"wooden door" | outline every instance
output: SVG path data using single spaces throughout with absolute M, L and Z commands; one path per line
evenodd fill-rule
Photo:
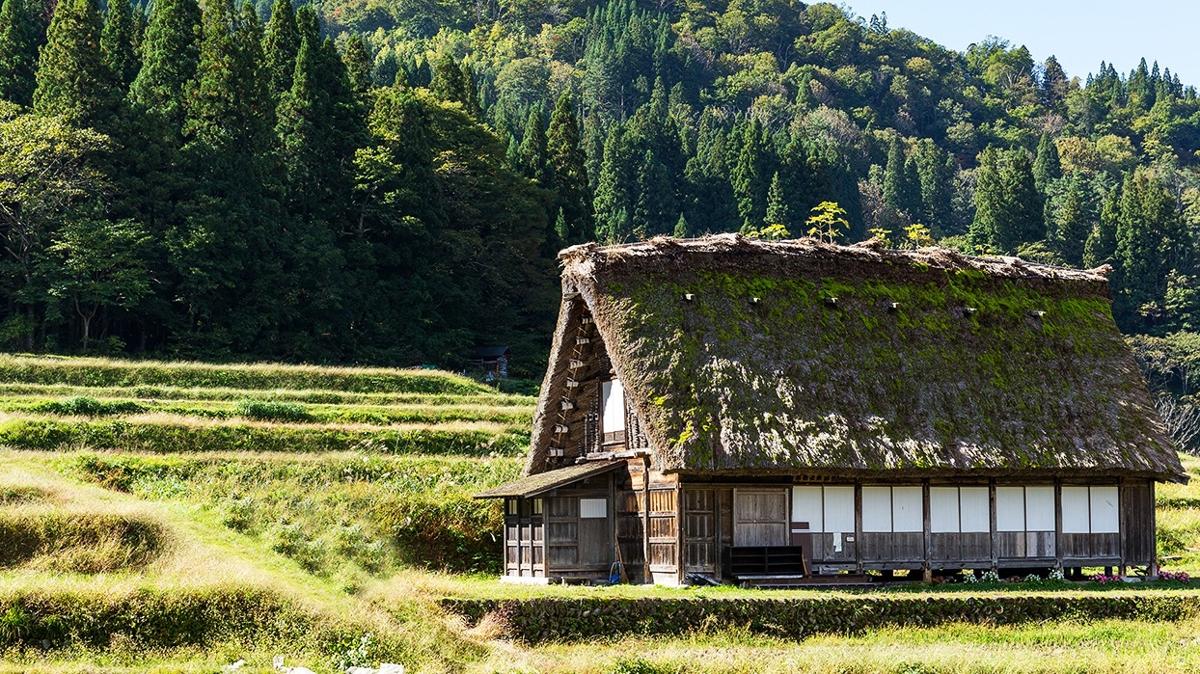
M 690 572 L 710 573 L 715 572 L 717 560 L 715 490 L 710 488 L 684 487 L 684 557 L 685 571 Z
M 734 546 L 783 546 L 788 544 L 789 517 L 788 512 L 788 497 L 786 488 L 739 488 L 735 490 L 734 519 Z

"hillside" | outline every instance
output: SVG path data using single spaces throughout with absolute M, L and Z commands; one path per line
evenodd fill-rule
M 731 230 L 764 237 L 808 233 L 811 209 L 823 203 L 824 236 L 855 240 L 876 235 L 896 246 L 943 245 L 1089 267 L 1112 264 L 1116 318 L 1132 334 L 1196 330 L 1200 313 L 1196 240 L 1200 99 L 1167 68 L 1144 63 L 1128 74 L 1101 63 L 1095 73 L 1064 73 L 1055 58 L 992 38 L 959 54 L 874 16 L 864 20 L 830 4 L 783 2 L 636 3 L 631 0 L 553 4 L 327 0 L 295 9 L 283 0 L 270 7 L 174 0 L 144 10 L 124 2 L 72 1 L 4 0 L 0 31 L 0 119 L 0 231 L 9 245 L 0 273 L 0 346 L 30 351 L 134 352 L 217 359 L 274 359 L 462 367 L 474 346 L 511 345 L 516 375 L 536 378 L 543 363 L 555 298 L 554 252 L 564 244 Z
M 383 661 L 402 662 L 410 672 L 733 672 L 760 671 L 932 672 L 1007 671 L 1131 671 L 1151 657 L 1163 671 L 1193 671 L 1198 663 L 1195 647 L 1177 636 L 1200 628 L 1200 597 L 1190 585 L 1171 583 L 1137 586 L 1054 583 L 961 583 L 852 592 L 640 587 L 521 587 L 497 583 L 499 505 L 469 497 L 519 474 L 521 447 L 505 438 L 527 431 L 532 399 L 495 393 L 452 374 L 430 371 L 158 362 L 4 356 L 1 409 L 0 435 L 0 672 L 44 673 L 214 672 L 242 658 L 248 672 L 269 672 L 275 654 L 324 674 Z M 1159 546 L 1167 568 L 1200 573 L 1200 461 L 1184 456 L 1193 484 L 1163 486 L 1158 495 Z M 749 623 L 719 617 L 720 610 L 775 610 L 777 600 L 804 612 L 837 606 L 856 622 L 793 622 L 814 631 L 797 640 L 768 620 Z M 550 641 L 538 637 L 544 609 L 582 636 L 599 627 L 606 635 Z M 715 617 L 682 623 L 646 613 L 715 610 Z M 1074 605 L 1091 607 L 1045 626 L 1045 612 Z M 387 432 L 416 425 L 425 432 L 393 446 Z M 340 445 L 296 433 L 311 427 L 329 429 Z M 238 433 L 208 435 L 211 428 L 255 428 L 252 444 Z M 1007 605 L 1005 624 L 994 625 L 992 605 Z M 99 425 L 113 429 L 109 435 L 77 430 Z M 510 606 L 485 617 L 475 608 Z M 465 423 L 490 425 L 462 435 Z M 604 610 L 599 622 L 580 612 Z

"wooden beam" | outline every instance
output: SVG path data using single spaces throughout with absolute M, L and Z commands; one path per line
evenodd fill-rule
M 862 536 L 862 482 L 856 481 L 854 485 L 854 500 L 855 538 L 854 542 L 855 546 L 855 551 L 856 569 L 857 573 L 863 573 Z
M 676 553 L 677 583 L 682 585 L 685 579 L 684 558 L 684 507 L 683 488 L 682 479 L 675 484 L 676 506 Z
M 993 571 L 998 570 L 998 541 L 997 518 L 996 482 L 995 478 L 989 478 L 989 516 L 990 520 L 991 558 L 991 566 Z
M 652 584 L 653 580 L 650 570 L 650 552 L 649 537 L 650 505 L 649 482 L 650 460 L 649 456 L 643 456 L 643 502 L 642 506 L 643 526 L 643 548 L 644 552 L 643 571 L 643 582 Z
M 928 479 L 924 479 L 922 483 L 923 519 L 923 546 L 924 550 L 923 559 L 923 581 L 927 583 L 932 582 L 931 554 L 931 508 L 930 483 Z
M 1152 543 L 1151 548 L 1151 560 L 1148 571 L 1148 577 L 1152 580 L 1158 579 L 1159 575 L 1159 568 L 1157 554 L 1157 543 L 1155 493 L 1156 484 L 1154 480 L 1149 480 L 1150 521 L 1151 539 Z
M 1054 484 L 1055 498 L 1055 552 L 1056 566 L 1059 570 L 1063 570 L 1063 528 L 1062 505 L 1062 484 L 1061 479 L 1055 478 Z

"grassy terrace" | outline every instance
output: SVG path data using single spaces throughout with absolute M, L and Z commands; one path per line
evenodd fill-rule
M 415 672 L 732 672 L 787 671 L 898 672 L 1013 672 L 1146 671 L 1200 670 L 1200 619 L 1189 613 L 1200 592 L 1182 585 L 1124 586 L 1029 584 L 911 586 L 860 592 L 514 586 L 495 581 L 500 517 L 496 504 L 472 500 L 470 494 L 518 475 L 533 399 L 501 394 L 458 376 L 431 371 L 124 362 L 0 355 L 0 572 L 0 672 L 214 672 L 243 657 L 249 672 L 269 672 L 274 654 L 323 673 L 342 671 L 345 665 L 397 661 Z M 971 600 L 985 607 L 1006 599 L 1086 601 L 1094 597 L 1127 603 L 1132 617 L 1023 622 L 1011 625 L 887 625 L 787 639 L 765 628 L 700 620 L 682 626 L 650 621 L 642 633 L 538 644 L 507 641 L 505 623 L 494 615 L 466 620 L 445 606 L 449 601 L 566 601 L 572 607 L 606 607 L 641 600 L 747 600 L 862 602 Z M 1184 458 L 1194 483 L 1159 487 L 1159 545 L 1168 567 L 1200 573 L 1200 460 Z

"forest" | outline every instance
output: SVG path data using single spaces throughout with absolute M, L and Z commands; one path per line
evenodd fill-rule
M 1167 68 L 1143 61 L 1129 73 L 1102 62 L 1094 73 L 1068 75 L 1056 60 L 991 36 L 959 52 L 835 5 L 773 0 L 546 2 L 539 0 L 324 0 L 296 7 L 288 0 L 239 6 L 226 0 L 157 0 L 148 7 L 122 0 L 4 0 L 0 8 L 0 345 L 7 350 L 167 355 L 176 357 L 459 366 L 475 345 L 512 346 L 516 376 L 536 376 L 543 365 L 557 300 L 556 251 L 568 244 L 735 231 L 766 237 L 804 236 L 813 227 L 844 242 L 875 237 L 900 248 L 939 243 L 956 249 L 1089 268 L 1111 264 L 1115 317 L 1125 332 L 1182 343 L 1200 327 L 1200 97 Z

